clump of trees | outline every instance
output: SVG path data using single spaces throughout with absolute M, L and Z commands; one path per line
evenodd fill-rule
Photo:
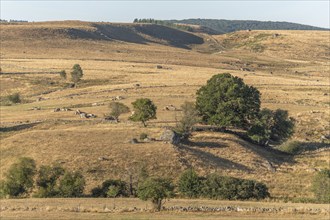
M 312 190 L 314 194 L 316 200 L 323 203 L 330 203 L 330 170 L 328 169 L 324 169 L 320 171 L 314 176 L 314 177 L 312 181 Z
M 175 186 L 182 197 L 195 198 L 200 197 L 214 199 L 233 199 L 237 200 L 256 199 L 262 199 L 269 196 L 268 189 L 264 184 L 251 180 L 246 180 L 214 174 L 204 177 L 200 177 L 193 169 L 189 169 L 182 173 L 176 186 L 173 181 L 167 178 L 149 176 L 145 169 L 141 169 L 136 184 L 126 182 L 118 179 L 114 180 L 110 179 L 105 181 L 99 186 L 92 189 L 91 196 L 96 197 L 112 198 L 121 197 L 136 196 L 142 200 L 146 200 L 151 201 L 155 210 L 161 210 L 165 200 L 175 196 Z M 81 173 L 69 171 L 58 165 L 42 165 L 38 170 L 34 160 L 30 158 L 23 157 L 11 166 L 5 176 L 5 180 L 0 183 L 0 196 L 3 197 L 7 196 L 12 197 L 28 197 L 33 191 L 37 191 L 32 195 L 40 198 L 61 197 L 80 197 L 84 195 L 85 179 Z M 316 183 L 324 183 L 317 180 Z
M 260 110 L 260 92 L 252 86 L 246 85 L 241 78 L 233 76 L 228 73 L 214 75 L 210 80 L 208 80 L 206 85 L 201 87 L 197 92 L 196 107 L 202 117 L 203 122 L 212 125 L 220 126 L 224 128 L 231 127 L 243 129 L 247 131 L 247 134 L 250 139 L 262 145 L 267 145 L 271 141 L 274 143 L 281 143 L 288 139 L 294 133 L 294 119 L 289 116 L 287 111 L 279 109 L 275 110 L 265 109 Z
M 26 157 L 22 157 L 15 163 L 11 165 L 8 171 L 5 175 L 5 180 L 0 183 L 0 196 L 3 197 L 7 196 L 12 197 L 25 197 L 30 195 L 35 186 L 37 192 L 33 195 L 36 197 L 79 197 L 83 195 L 85 184 L 85 180 L 83 176 L 80 172 L 74 172 L 68 171 L 58 165 L 52 166 L 40 166 L 39 170 L 37 170 L 35 161 L 31 158 Z
M 222 176 L 215 174 L 211 174 L 206 177 L 202 177 L 198 176 L 194 170 L 190 169 L 181 174 L 179 181 L 178 188 L 180 193 L 185 196 L 192 198 L 203 197 L 213 199 L 243 200 L 252 199 L 262 199 L 266 198 L 270 196 L 267 186 L 265 184 L 252 180 L 248 180 L 242 179 L 226 176 Z
M 143 123 L 144 127 L 148 126 L 147 125 L 146 122 L 152 119 L 156 119 L 156 114 L 157 108 L 156 106 L 150 99 L 146 98 L 141 98 L 139 99 L 138 99 L 132 103 L 134 113 L 129 119 L 133 121 L 139 121 Z

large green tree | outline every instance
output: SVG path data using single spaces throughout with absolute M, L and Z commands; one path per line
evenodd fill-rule
M 146 126 L 146 122 L 151 119 L 156 119 L 156 112 L 157 108 L 155 104 L 149 99 L 145 98 L 142 98 L 138 99 L 132 103 L 134 109 L 134 113 L 130 118 L 130 120 L 135 121 L 141 121 L 143 124 L 145 128 Z
M 197 92 L 196 107 L 200 113 L 204 122 L 215 125 L 224 127 L 231 126 L 241 128 L 248 128 L 252 121 L 257 117 L 260 107 L 260 93 L 256 88 L 246 85 L 241 78 L 233 76 L 228 73 L 215 75 L 209 80 L 208 80 L 206 85 L 201 87 Z

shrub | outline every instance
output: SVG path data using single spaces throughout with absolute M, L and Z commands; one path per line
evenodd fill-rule
M 194 103 L 190 102 L 185 102 L 181 107 L 183 114 L 182 118 L 180 120 L 177 124 L 176 126 L 179 133 L 181 133 L 184 138 L 188 138 L 191 134 L 193 126 L 200 121 L 199 114 L 196 108 Z
M 33 185 L 33 179 L 36 172 L 36 167 L 35 162 L 33 159 L 25 157 L 21 157 L 17 163 L 12 164 L 5 176 L 5 183 L 4 181 L 2 188 L 3 194 L 16 197 L 21 196 L 24 194 L 26 194 L 32 189 Z
M 130 120 L 135 121 L 141 121 L 143 124 L 145 128 L 146 126 L 146 121 L 150 120 L 151 119 L 156 119 L 156 112 L 157 108 L 151 100 L 146 98 L 140 98 L 142 99 L 138 99 L 132 103 L 134 109 L 134 113 L 130 118 Z
M 147 178 L 143 183 L 139 184 L 138 189 L 138 197 L 142 200 L 151 200 L 155 210 L 160 211 L 161 209 L 163 200 L 167 198 L 172 198 L 174 195 L 174 187 L 172 183 L 169 179 L 161 178 Z
M 14 94 L 7 96 L 8 100 L 13 103 L 21 103 L 21 98 L 19 93 L 14 93 Z
M 63 70 L 59 73 L 61 78 L 63 79 L 67 79 L 67 74 L 65 70 Z
M 201 87 L 197 92 L 196 107 L 201 115 L 204 122 L 215 125 L 227 127 L 228 126 L 232 126 L 241 128 L 245 128 L 249 127 L 251 121 L 257 117 L 260 107 L 260 93 L 256 88 L 246 85 L 241 78 L 235 77 L 228 73 L 215 75 L 209 80 L 208 80 L 206 85 Z
M 36 182 L 37 188 L 38 186 L 38 191 L 35 196 L 40 198 L 55 197 L 60 195 L 59 186 L 59 182 L 60 178 L 65 172 L 65 171 L 62 167 L 58 166 L 41 166 L 38 172 L 38 176 Z
M 127 183 L 123 181 L 119 180 L 113 180 L 109 179 L 111 180 L 107 180 L 102 183 L 102 186 L 96 187 L 92 189 L 92 196 L 95 197 L 127 197 L 129 194 L 127 187 Z
M 84 190 L 85 184 L 85 180 L 81 173 L 79 172 L 73 172 L 65 171 L 64 175 L 63 176 L 60 181 L 59 186 L 59 192 L 60 196 L 65 197 L 78 197 L 82 196 Z
M 178 184 L 178 187 L 179 191 L 181 194 L 190 198 L 195 198 L 200 196 L 201 191 L 202 187 L 202 183 L 201 179 L 193 169 L 189 169 L 187 170 L 181 174 Z
M 144 140 L 144 139 L 148 138 L 148 134 L 144 133 L 141 133 L 139 137 L 140 140 Z
M 281 143 L 291 137 L 294 132 L 294 119 L 289 117 L 287 111 L 279 109 L 274 111 L 266 108 L 260 111 L 258 118 L 253 124 L 248 131 L 248 135 L 252 140 L 256 141 L 260 144 L 268 145 L 268 142 L 271 141 Z
M 320 171 L 314 176 L 312 183 L 312 190 L 314 193 L 316 199 L 320 202 L 326 203 L 330 203 L 330 171 L 329 169 L 325 169 Z
M 120 115 L 124 113 L 128 113 L 129 112 L 129 108 L 125 105 L 123 103 L 115 102 L 111 102 L 109 105 L 110 111 L 111 109 L 110 115 L 112 116 L 118 121 Z
M 301 153 L 304 149 L 301 142 L 296 141 L 292 141 L 292 142 L 285 143 L 281 145 L 278 149 L 284 152 L 295 155 Z

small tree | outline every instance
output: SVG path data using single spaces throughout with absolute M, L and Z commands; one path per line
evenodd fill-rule
M 208 80 L 206 85 L 201 87 L 197 92 L 196 107 L 200 113 L 204 122 L 215 125 L 227 127 L 228 126 L 232 126 L 245 129 L 248 128 L 252 121 L 257 117 L 260 107 L 260 93 L 256 88 L 246 85 L 241 78 L 235 77 L 228 73 L 215 75 L 209 80 Z
M 188 138 L 191 134 L 193 126 L 200 121 L 199 114 L 196 108 L 194 103 L 190 102 L 183 102 L 185 103 L 181 106 L 183 114 L 183 115 L 179 122 L 178 122 L 176 126 L 179 133 L 181 133 L 184 138 Z
M 75 64 L 72 69 L 71 74 L 71 80 L 76 84 L 80 81 L 83 76 L 83 71 L 80 65 L 79 64 Z
M 83 193 L 85 185 L 85 180 L 81 173 L 79 172 L 72 172 L 66 171 L 60 181 L 59 186 L 59 191 L 61 196 L 66 197 L 80 197 Z
M 67 74 L 65 70 L 62 70 L 60 73 L 60 77 L 65 80 L 66 78 L 67 80 Z
M 59 180 L 61 176 L 65 173 L 65 171 L 62 167 L 58 166 L 41 166 L 38 172 L 38 176 L 36 182 L 37 188 L 38 186 L 38 191 L 36 195 L 38 197 L 43 197 L 41 198 L 48 197 L 54 197 L 59 195 L 60 194 L 59 189 Z
M 130 118 L 130 120 L 135 121 L 141 121 L 143 124 L 145 128 L 146 126 L 146 121 L 150 120 L 151 119 L 156 119 L 156 112 L 157 108 L 151 100 L 146 98 L 140 98 L 142 99 L 137 99 L 136 101 L 132 103 L 134 109 L 134 113 Z
M 161 178 L 147 178 L 143 183 L 139 184 L 138 191 L 138 197 L 142 200 L 151 200 L 155 210 L 160 211 L 161 209 L 163 200 L 166 199 L 172 198 L 174 195 L 174 187 L 171 181 L 167 179 Z
M 314 176 L 312 183 L 312 190 L 314 194 L 316 199 L 321 202 L 328 203 L 330 203 L 330 171 L 329 169 L 325 169 L 320 171 Z
M 14 93 L 14 94 L 7 96 L 8 100 L 11 102 L 17 104 L 15 103 L 20 103 L 21 102 L 21 98 L 19 93 Z
M 33 184 L 33 179 L 36 172 L 36 168 L 35 161 L 31 158 L 23 157 L 22 156 L 17 163 L 12 164 L 5 176 L 6 178 L 5 182 L 3 184 L 3 188 L 4 194 L 15 197 L 23 195 L 28 193 L 31 188 L 32 190 Z
M 294 119 L 288 116 L 288 112 L 284 110 L 278 109 L 274 111 L 265 108 L 260 111 L 258 118 L 251 127 L 248 131 L 248 136 L 252 139 L 256 141 L 260 144 L 264 144 L 267 145 L 269 141 L 273 141 L 278 143 L 282 143 L 290 137 L 291 137 L 294 132 Z
M 187 170 L 181 174 L 178 185 L 178 188 L 181 194 L 190 198 L 198 197 L 200 195 L 202 187 L 202 183 L 201 179 L 193 169 L 189 169 Z
M 124 113 L 128 113 L 130 110 L 128 109 L 130 108 L 125 105 L 125 104 L 117 102 L 111 102 L 109 105 L 110 111 L 111 109 L 110 115 L 114 117 L 117 121 L 119 120 L 119 116 Z

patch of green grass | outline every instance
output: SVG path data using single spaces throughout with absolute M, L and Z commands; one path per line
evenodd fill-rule
M 293 142 L 287 142 L 281 145 L 278 149 L 284 152 L 294 155 L 296 155 L 302 152 L 303 152 L 304 148 L 303 149 L 303 144 L 301 142 L 295 141 L 291 141 Z

